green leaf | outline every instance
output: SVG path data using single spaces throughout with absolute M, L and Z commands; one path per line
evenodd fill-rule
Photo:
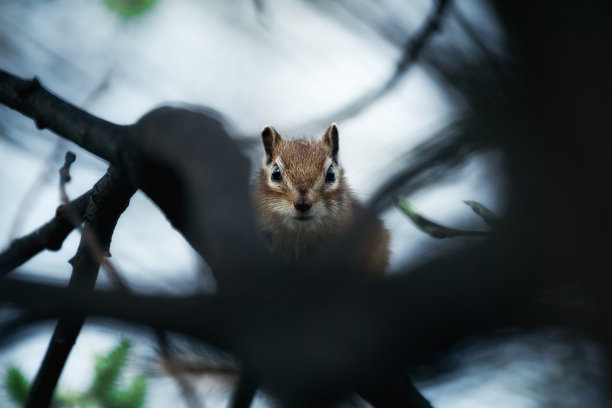
M 146 379 L 144 376 L 136 376 L 131 385 L 125 390 L 113 393 L 111 397 L 109 408 L 140 408 L 144 403 L 147 388 Z
M 117 380 L 125 364 L 129 350 L 131 345 L 129 341 L 123 339 L 120 344 L 107 355 L 103 357 L 99 356 L 96 363 L 94 380 L 92 386 L 88 392 L 93 397 L 100 401 L 107 401 L 116 385 Z
M 157 0 L 105 0 L 105 2 L 110 9 L 116 13 L 124 17 L 130 17 L 138 15 L 143 13 L 150 9 L 155 5 Z
M 460 236 L 487 236 L 489 233 L 485 231 L 472 231 L 456 229 L 447 227 L 433 221 L 423 216 L 416 211 L 404 197 L 397 197 L 397 205 L 400 210 L 409 217 L 412 222 L 422 231 L 434 238 L 438 239 L 449 238 Z
M 28 397 L 30 386 L 29 382 L 27 380 L 20 370 L 14 366 L 12 366 L 8 369 L 6 381 L 6 386 L 10 396 L 13 401 L 20 405 L 24 405 Z
M 94 380 L 90 389 L 86 393 L 72 392 L 56 394 L 52 402 L 51 407 L 76 407 L 125 408 L 139 408 L 143 406 L 147 390 L 146 377 L 142 376 L 135 377 L 130 386 L 123 390 L 117 390 L 117 381 L 126 363 L 131 344 L 128 340 L 123 340 L 105 356 L 97 357 Z M 7 370 L 6 385 L 10 398 L 20 406 L 24 405 L 28 397 L 30 386 L 27 380 L 18 368 L 12 366 Z
M 468 200 L 463 201 L 466 205 L 470 206 L 473 211 L 478 215 L 482 217 L 487 224 L 493 227 L 499 223 L 499 218 L 490 210 L 482 204 L 476 201 Z

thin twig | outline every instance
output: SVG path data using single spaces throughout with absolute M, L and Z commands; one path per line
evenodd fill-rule
M 160 348 L 159 355 L 161 359 L 165 364 L 166 370 L 174 379 L 188 407 L 193 408 L 202 408 L 203 405 L 193 386 L 183 374 L 184 371 L 178 369 L 174 369 L 172 362 L 174 359 L 170 348 L 170 344 L 166 332 L 162 330 L 155 330 L 155 334 L 157 338 Z
M 60 159 L 60 155 L 66 142 L 61 138 L 58 137 L 53 152 L 49 155 L 45 161 L 45 165 L 28 189 L 20 201 L 8 235 L 10 241 L 11 241 L 17 238 L 17 234 L 23 221 L 28 213 L 31 207 L 35 202 L 36 198 L 40 196 L 40 192 L 44 185 L 48 183 L 51 179 L 53 172 Z
M 489 225 L 489 226 L 494 227 L 498 226 L 500 223 L 500 219 L 489 209 L 479 202 L 471 200 L 466 200 L 463 202 L 467 205 Z
M 79 220 L 79 225 L 83 217 L 91 192 L 91 190 L 76 199 L 59 207 L 53 219 L 29 234 L 24 236 L 11 242 L 10 246 L 0 254 L 0 276 L 4 276 L 27 261 L 40 252 L 46 249 L 55 251 L 60 249 L 64 241 L 69 234 L 75 227 L 74 219 Z
M 76 156 L 72 151 L 68 151 L 65 156 L 64 164 L 59 170 L 60 179 L 59 177 L 60 198 L 61 202 L 65 204 L 69 202 L 68 196 L 65 189 L 65 184 L 71 180 L 70 172 L 70 168 L 72 164 L 76 160 Z
M 410 220 L 422 231 L 434 238 L 439 239 L 456 237 L 479 236 L 481 237 L 490 235 L 490 232 L 486 231 L 475 231 L 463 230 L 447 227 L 431 220 L 418 213 L 413 208 L 406 199 L 402 197 L 397 197 L 397 205 L 400 210 L 409 217 Z
M 451 0 L 437 0 L 431 12 L 423 24 L 416 32 L 406 43 L 401 57 L 397 64 L 393 74 L 379 87 L 364 94 L 351 103 L 337 111 L 329 115 L 324 119 L 315 121 L 320 127 L 329 123 L 344 120 L 355 116 L 363 111 L 386 94 L 397 85 L 399 81 L 418 59 L 422 51 L 433 34 L 440 29 L 442 20 L 445 12 Z M 301 128 L 309 128 L 313 126 L 312 121 L 307 125 L 299 127 Z
M 495 146 L 493 141 L 480 139 L 473 129 L 473 119 L 469 117 L 452 122 L 440 130 L 433 136 L 410 151 L 409 164 L 396 174 L 388 179 L 379 187 L 366 204 L 367 210 L 376 213 L 382 210 L 398 192 L 402 188 L 402 193 L 407 195 L 445 175 L 451 170 L 465 163 L 474 153 Z

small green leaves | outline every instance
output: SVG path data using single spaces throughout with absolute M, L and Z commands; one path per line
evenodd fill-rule
M 138 408 L 142 406 L 144 402 L 147 387 L 146 384 L 146 378 L 143 376 L 136 376 L 130 385 L 126 390 L 120 391 L 115 391 L 110 395 L 108 407 L 111 408 Z
M 25 405 L 29 392 L 30 385 L 20 370 L 14 366 L 12 366 L 7 370 L 6 387 L 10 396 L 13 401 L 21 406 Z
M 130 408 L 139 408 L 143 406 L 147 388 L 145 376 L 136 376 L 128 388 L 122 390 L 117 388 L 118 382 L 126 363 L 131 344 L 128 340 L 122 340 L 108 355 L 97 357 L 94 380 L 89 390 L 84 393 L 69 392 L 55 397 L 52 406 L 71 407 Z M 20 406 L 24 405 L 28 397 L 30 385 L 19 369 L 11 366 L 7 372 L 6 387 L 12 400 Z
M 106 399 L 110 394 L 111 390 L 115 387 L 119 375 L 125 364 L 130 345 L 129 341 L 124 340 L 106 356 L 98 356 L 95 371 L 95 376 L 92 386 L 88 392 L 91 396 L 102 401 Z
M 489 225 L 493 227 L 499 223 L 499 219 L 495 214 L 482 204 L 476 201 L 468 200 L 463 201 L 466 205 L 470 206 L 475 213 L 483 218 L 485 222 Z
M 107 356 L 99 357 L 95 368 L 96 374 L 91 388 L 88 394 L 106 408 L 140 408 L 144 402 L 146 391 L 146 381 L 145 377 L 141 376 L 136 377 L 128 388 L 124 390 L 117 389 L 117 385 L 118 379 L 125 365 L 131 345 L 129 341 L 123 339 L 117 347 L 110 352 Z
M 105 0 L 105 2 L 110 9 L 120 15 L 124 17 L 130 17 L 138 15 L 148 10 L 154 6 L 157 0 Z
M 400 210 L 409 217 L 414 224 L 422 231 L 434 238 L 438 239 L 449 238 L 460 236 L 487 236 L 490 232 L 482 231 L 472 231 L 456 229 L 447 227 L 433 221 L 423 216 L 416 211 L 404 197 L 397 197 L 397 205 Z

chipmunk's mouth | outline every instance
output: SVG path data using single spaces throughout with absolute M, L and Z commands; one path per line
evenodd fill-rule
M 311 215 L 297 215 L 293 217 L 295 219 L 302 222 L 307 221 L 313 218 L 313 216 Z

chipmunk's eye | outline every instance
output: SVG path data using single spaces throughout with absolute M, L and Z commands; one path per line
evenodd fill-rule
M 332 166 L 330 166 L 327 171 L 325 178 L 325 181 L 329 183 L 334 182 L 336 179 L 335 172 Z
M 271 180 L 274 181 L 282 181 L 282 176 L 279 168 L 278 165 L 275 165 L 272 170 L 271 175 Z

